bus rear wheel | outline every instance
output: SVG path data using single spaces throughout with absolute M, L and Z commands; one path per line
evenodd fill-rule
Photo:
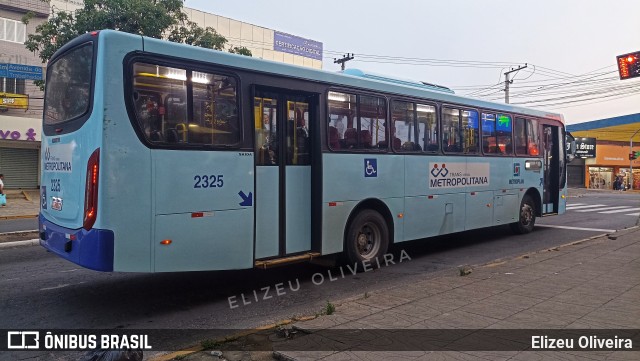
M 522 200 L 519 213 L 519 218 L 518 222 L 512 223 L 511 227 L 514 232 L 518 234 L 524 234 L 529 233 L 533 231 L 535 225 L 536 215 L 535 205 L 532 198 L 526 194 Z
M 370 209 L 365 209 L 358 213 L 350 223 L 346 236 L 345 243 L 346 256 L 350 264 L 359 264 L 358 268 L 364 268 L 363 262 L 371 262 L 382 257 L 387 250 L 389 242 L 389 231 L 388 226 L 383 216 L 379 213 Z

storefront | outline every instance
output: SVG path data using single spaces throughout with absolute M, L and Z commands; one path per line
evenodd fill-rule
M 0 174 L 4 174 L 4 181 L 6 189 L 38 189 L 40 182 L 40 150 L 41 138 L 40 131 L 41 127 L 39 119 L 13 117 L 13 116 L 0 115 Z
M 596 157 L 585 160 L 585 187 L 593 189 L 629 189 L 631 184 L 631 165 L 633 168 L 633 190 L 640 190 L 640 159 L 635 160 L 630 163 L 629 156 L 629 143 L 598 141 Z M 634 151 L 640 151 L 640 146 L 634 146 Z

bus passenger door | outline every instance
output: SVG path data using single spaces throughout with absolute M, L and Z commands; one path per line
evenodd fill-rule
M 302 94 L 255 90 L 254 97 L 254 105 L 256 174 L 255 220 L 256 224 L 255 239 L 255 259 L 280 257 L 311 250 L 311 169 L 309 128 L 312 120 L 311 113 L 312 97 Z
M 559 190 L 560 168 L 559 158 L 560 154 L 559 147 L 565 144 L 558 139 L 559 130 L 557 126 L 543 125 L 543 160 L 544 164 L 543 183 L 543 207 L 542 214 L 558 213 L 559 205 Z

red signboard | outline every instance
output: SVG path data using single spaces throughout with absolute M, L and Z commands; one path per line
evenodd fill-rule
M 636 77 L 640 77 L 640 51 L 618 56 L 617 57 L 617 62 L 619 71 L 620 79 L 623 80 Z

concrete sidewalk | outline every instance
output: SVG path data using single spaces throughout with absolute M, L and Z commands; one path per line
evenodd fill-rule
M 0 207 L 0 220 L 5 219 L 32 218 L 37 217 L 40 207 L 39 190 L 6 190 L 7 198 L 7 205 L 3 207 Z
M 313 335 L 320 330 L 333 329 L 572 329 L 640 329 L 640 228 L 636 227 L 607 236 L 601 236 L 551 249 L 479 267 L 466 276 L 454 274 L 377 292 L 341 304 L 332 315 L 323 316 L 310 321 L 298 323 L 295 327 Z M 397 359 L 410 355 L 412 360 L 432 359 L 435 355 L 431 352 L 380 352 L 352 351 L 347 349 L 342 351 L 290 352 L 275 352 L 276 357 L 289 360 Z M 580 353 L 565 353 L 560 357 L 564 360 L 593 359 L 640 360 L 640 352 L 593 351 Z M 491 359 L 528 359 L 554 357 L 550 352 L 523 351 L 479 352 L 475 356 Z M 323 332 L 326 342 L 341 343 L 345 340 L 330 340 L 332 333 Z M 460 353 L 469 357 L 471 352 Z M 457 359 L 454 351 L 450 357 Z

